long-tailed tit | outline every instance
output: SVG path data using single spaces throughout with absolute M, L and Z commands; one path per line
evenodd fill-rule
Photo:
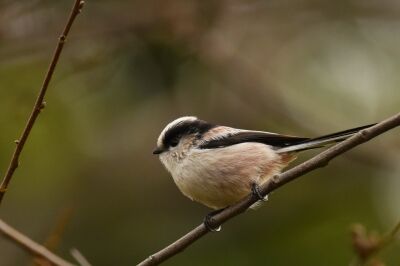
M 216 210 L 222 209 L 235 203 L 250 193 L 258 193 L 258 186 L 277 174 L 292 161 L 296 158 L 297 153 L 305 150 L 323 147 L 330 144 L 344 140 L 359 131 L 372 125 L 359 127 L 315 138 L 308 138 L 284 135 L 260 131 L 246 130 L 212 124 L 192 116 L 185 116 L 177 119 L 168 124 L 162 131 L 158 139 L 156 148 L 153 153 L 158 154 L 162 163 L 171 174 L 176 184 L 183 194 L 192 200 L 196 201 Z

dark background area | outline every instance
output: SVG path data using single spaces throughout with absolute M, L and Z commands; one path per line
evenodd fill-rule
M 62 220 L 66 225 L 64 229 L 55 232 L 62 238 L 55 252 L 70 260 L 70 248 L 78 248 L 93 265 L 133 265 L 182 235 L 201 222 L 208 209 L 185 198 L 175 186 L 171 178 L 156 157 L 151 154 L 160 131 L 170 121 L 182 115 L 195 115 L 204 120 L 240 128 L 263 130 L 303 136 L 315 136 L 375 122 L 399 111 L 400 102 L 400 62 L 400 3 L 396 1 L 315 1 L 311 0 L 273 1 L 213 1 L 207 0 L 89 1 L 73 27 L 46 98 L 47 107 L 39 117 L 22 155 L 21 162 L 0 210 L 1 218 L 40 243 L 44 242 Z M 348 265 L 354 256 L 351 246 L 349 227 L 359 221 L 370 229 L 386 232 L 400 219 L 400 201 L 399 130 L 393 130 L 335 160 L 326 167 L 313 172 L 273 193 L 261 209 L 249 212 L 227 223 L 221 233 L 210 234 L 164 265 Z M 0 6 L 0 175 L 4 174 L 14 146 L 32 107 L 72 1 L 3 1 Z M 0 237 L 0 265 L 29 265 L 32 259 L 12 243 Z M 400 261 L 399 244 L 387 248 L 381 256 L 390 266 Z M 300 156 L 297 163 L 305 160 L 319 151 L 311 151 Z

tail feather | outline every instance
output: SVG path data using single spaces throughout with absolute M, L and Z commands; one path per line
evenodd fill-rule
M 328 145 L 334 143 L 342 141 L 350 137 L 358 132 L 363 129 L 371 127 L 376 124 L 367 125 L 338 132 L 318 137 L 308 139 L 302 142 L 289 146 L 284 147 L 277 150 L 278 153 L 295 152 L 311 149 L 320 148 Z

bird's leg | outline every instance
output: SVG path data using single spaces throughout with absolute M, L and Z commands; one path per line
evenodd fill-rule
M 221 226 L 220 225 L 216 227 L 213 225 L 214 219 L 213 221 L 213 216 L 221 212 L 226 209 L 226 207 L 221 209 L 215 210 L 211 212 L 206 215 L 203 222 L 205 227 L 210 231 L 213 232 L 217 232 L 221 230 Z
M 254 182 L 254 183 L 251 184 L 251 190 L 252 196 L 256 199 L 260 201 L 266 201 L 268 199 L 268 195 L 264 196 L 262 194 L 260 190 L 260 188 L 258 184 Z

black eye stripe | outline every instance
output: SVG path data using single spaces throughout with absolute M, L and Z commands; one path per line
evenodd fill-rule
M 178 139 L 175 139 L 171 141 L 170 144 L 171 147 L 174 147 L 178 145 L 179 141 Z
M 196 137 L 199 137 L 210 129 L 215 127 L 215 125 L 209 123 L 201 120 L 196 120 L 192 121 L 183 121 L 177 124 L 172 127 L 166 132 L 164 137 L 163 139 L 163 143 L 164 147 L 169 147 L 174 145 L 176 146 L 179 142 L 180 139 L 184 136 L 191 134 L 196 134 Z
M 171 139 L 170 144 L 170 146 L 174 147 L 177 146 L 180 140 L 181 136 L 179 135 L 175 136 L 175 137 Z

